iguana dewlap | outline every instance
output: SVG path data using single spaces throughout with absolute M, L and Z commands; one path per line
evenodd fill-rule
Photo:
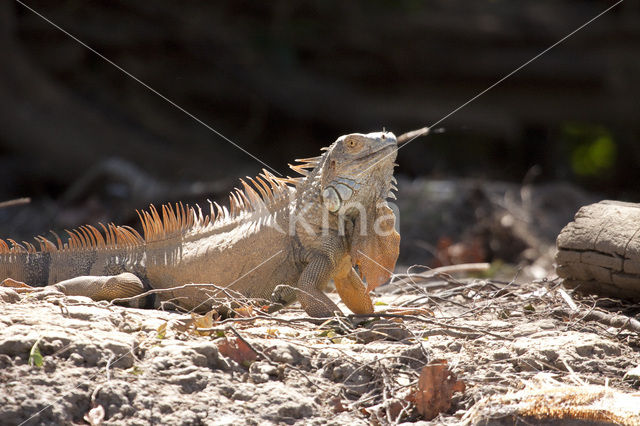
M 254 179 L 241 180 L 243 188 L 231 193 L 229 208 L 210 203 L 209 213 L 203 213 L 199 206 L 168 205 L 139 212 L 144 236 L 128 226 L 101 225 L 101 229 L 86 225 L 70 232 L 67 242 L 36 237 L 39 249 L 30 243 L 0 240 L 0 281 L 9 278 L 35 286 L 55 285 L 66 294 L 85 295 L 97 300 L 109 300 L 137 295 L 149 289 L 168 289 L 192 283 L 209 285 L 189 286 L 158 294 L 161 301 L 170 300 L 185 309 L 203 311 L 235 298 L 260 299 L 274 310 L 298 299 L 308 315 L 327 318 L 340 310 L 322 291 L 332 278 L 343 302 L 355 313 L 371 313 L 373 308 L 368 292 L 388 279 L 398 256 L 400 238 L 394 227 L 395 221 L 393 213 L 385 201 L 394 187 L 393 169 L 397 150 L 396 138 L 390 131 L 365 134 L 351 134 L 338 138 L 321 156 L 299 160 L 292 169 L 304 176 L 296 178 L 278 178 L 266 171 Z

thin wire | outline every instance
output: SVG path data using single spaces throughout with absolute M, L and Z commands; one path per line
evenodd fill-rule
M 167 97 L 105 56 L 81 40 L 58 25 L 31 7 L 20 0 L 14 0 L 18 3 L 63 33 L 108 63 L 141 85 L 179 110 L 223 139 L 255 160 L 279 176 L 283 176 L 279 172 L 236 143 L 231 140 L 196 116 Z
M 537 59 L 581 30 L 623 2 L 625 0 L 619 0 L 619 1 L 571 32 L 553 44 L 506 75 L 487 88 L 482 91 L 431 125 L 428 127 L 434 127 L 452 115 L 489 91 Z
M 427 127 L 432 128 L 485 94 L 512 76 L 516 73 L 554 48 L 565 41 L 572 36 L 620 4 L 624 2 L 624 0 L 618 0 L 617 2 L 603 11 L 580 26 L 521 65 L 501 78 L 491 85 L 435 122 Z M 363 171 L 361 174 L 365 173 L 379 163 L 384 160 L 389 156 L 393 154 L 393 152 L 386 155 Z M 398 150 L 405 147 L 411 142 L 421 135 L 417 135 L 410 139 L 401 146 Z

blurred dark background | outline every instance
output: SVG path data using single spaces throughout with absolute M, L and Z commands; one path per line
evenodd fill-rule
M 600 0 L 464 1 L 460 0 L 280 1 L 57 1 L 29 0 L 29 5 L 283 174 L 288 174 L 286 165 L 295 158 L 313 156 L 343 133 L 389 129 L 397 134 L 434 123 L 520 65 L 615 2 Z M 0 201 L 29 195 L 36 212 L 18 206 L 0 210 L 0 234 L 21 238 L 53 228 L 100 220 L 132 220 L 120 212 L 162 200 L 218 198 L 236 184 L 236 177 L 258 173 L 262 165 L 122 73 L 18 3 L 7 1 L 0 3 Z M 628 0 L 440 124 L 446 132 L 415 141 L 400 151 L 398 173 L 408 178 L 453 179 L 539 183 L 568 182 L 606 197 L 640 202 L 640 2 Z

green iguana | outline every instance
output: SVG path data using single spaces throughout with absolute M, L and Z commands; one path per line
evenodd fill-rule
M 102 231 L 88 225 L 68 232 L 69 238 L 65 243 L 55 234 L 55 242 L 41 236 L 36 237 L 37 245 L 0 240 L 0 281 L 7 278 L 33 286 L 53 285 L 67 295 L 84 295 L 96 300 L 111 300 L 139 295 L 150 289 L 177 289 L 158 292 L 159 301 L 171 301 L 184 309 L 202 311 L 215 307 L 220 300 L 241 296 L 266 301 L 271 312 L 298 299 L 307 314 L 316 317 L 328 317 L 341 311 L 322 291 L 332 278 L 343 302 L 355 313 L 373 313 L 369 291 L 388 280 L 397 260 L 400 236 L 396 231 L 394 215 L 385 200 L 392 196 L 397 140 L 392 132 L 369 133 L 340 136 L 321 156 L 298 160 L 291 168 L 303 177 L 279 178 L 264 170 L 256 179 L 241 180 L 243 188 L 231 192 L 229 208 L 210 202 L 209 214 L 204 214 L 199 206 L 168 205 L 139 212 L 143 236 L 129 226 L 101 225 Z

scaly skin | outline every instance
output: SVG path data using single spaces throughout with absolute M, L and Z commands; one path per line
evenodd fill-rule
M 70 232 L 69 241 L 55 244 L 42 237 L 35 238 L 41 247 L 38 252 L 32 244 L 0 241 L 0 280 L 7 278 L 37 286 L 52 285 L 68 295 L 85 295 L 97 300 L 109 300 L 137 295 L 148 289 L 170 289 L 193 283 L 199 284 L 158 293 L 160 301 L 171 301 L 185 309 L 204 311 L 242 297 L 266 301 L 272 312 L 297 300 L 311 317 L 329 317 L 341 311 L 322 291 L 333 278 L 340 296 L 349 309 L 356 313 L 372 313 L 374 308 L 367 292 L 388 279 L 397 259 L 400 236 L 393 229 L 394 217 L 385 200 L 392 188 L 393 170 L 397 147 L 395 135 L 387 132 L 365 134 L 352 134 L 341 137 L 320 156 L 302 160 L 291 168 L 305 176 L 300 178 L 279 179 L 265 171 L 262 175 L 230 195 L 230 210 L 212 205 L 209 215 L 204 215 L 198 207 L 163 206 L 159 213 L 152 205 L 150 211 L 140 213 L 144 238 L 131 228 L 110 225 L 101 232 L 89 226 Z M 354 268 L 357 264 L 367 281 L 367 287 Z

